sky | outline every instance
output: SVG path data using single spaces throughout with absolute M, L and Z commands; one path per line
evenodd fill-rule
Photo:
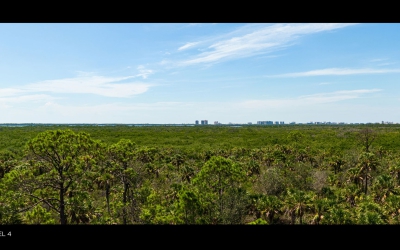
M 192 124 L 197 120 L 208 120 L 208 123 L 244 123 L 261 121 L 308 122 L 344 122 L 348 123 L 389 122 L 400 123 L 400 23 L 293 23 L 49 23 L 0 23 L 0 123 L 63 123 Z

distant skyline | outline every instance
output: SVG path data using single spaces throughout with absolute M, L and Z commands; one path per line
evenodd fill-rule
M 265 121 L 280 121 L 301 123 L 326 121 L 351 123 L 400 122 L 400 23 L 364 23 L 358 24 L 308 23 L 285 24 L 203 23 L 81 23 L 0 23 L 0 123 L 76 123 L 179 124 L 205 120 L 212 124 L 217 121 L 223 124 Z

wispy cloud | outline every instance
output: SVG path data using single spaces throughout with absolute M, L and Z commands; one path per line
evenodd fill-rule
M 82 75 L 77 77 L 45 81 L 29 84 L 16 88 L 8 88 L 0 89 L 0 97 L 10 97 L 15 98 L 22 95 L 26 96 L 30 93 L 34 93 L 36 94 L 45 92 L 69 94 L 91 94 L 109 97 L 115 97 L 126 98 L 145 93 L 153 85 L 151 84 L 137 82 L 119 83 L 116 82 L 126 81 L 135 77 L 136 76 L 119 77 L 89 76 Z M 141 73 L 145 76 L 148 72 Z
M 328 68 L 326 69 L 314 70 L 302 72 L 290 73 L 275 75 L 271 75 L 266 77 L 300 77 L 317 76 L 338 75 L 346 75 L 367 74 L 373 74 L 394 73 L 400 73 L 400 69 L 382 69 L 364 68 L 360 69 L 340 68 Z
M 369 62 L 380 62 L 390 60 L 387 58 L 377 58 L 369 60 Z
M 119 84 L 113 83 L 131 78 L 129 77 L 113 77 L 93 76 L 91 77 L 83 77 L 46 81 L 25 86 L 23 90 L 31 92 L 44 92 L 63 93 L 86 94 L 92 94 L 104 96 L 109 97 L 130 97 L 136 95 L 141 94 L 145 92 L 150 88 L 150 84 L 138 83 L 127 83 Z
M 141 78 L 146 79 L 149 75 L 154 73 L 154 71 L 150 69 L 147 69 L 143 66 L 141 65 L 137 67 L 137 68 L 139 72 L 140 73 L 136 76 L 143 77 Z
M 372 65 L 377 66 L 385 66 L 397 64 L 397 62 L 395 61 L 391 61 L 390 58 L 373 58 L 375 59 L 371 59 L 367 61 L 366 62 Z
M 257 108 L 274 107 L 278 107 L 291 106 L 296 107 L 300 105 L 311 105 L 336 102 L 346 100 L 359 98 L 363 95 L 378 92 L 383 90 L 380 89 L 361 89 L 357 90 L 350 90 L 338 91 L 326 93 L 321 93 L 310 95 L 301 96 L 296 98 L 277 99 L 261 100 L 253 100 L 242 102 L 241 106 L 248 108 Z
M 83 105 L 78 106 L 72 105 L 62 105 L 55 102 L 47 102 L 44 106 L 55 108 L 62 110 L 73 110 L 77 112 L 83 113 L 98 112 L 114 112 L 135 111 L 139 110 L 146 111 L 152 111 L 159 110 L 159 111 L 176 108 L 178 106 L 184 105 L 184 103 L 178 102 L 166 102 L 144 103 L 127 104 L 115 103 L 109 103 L 98 105 Z M 70 113 L 74 115 L 74 112 Z
M 314 24 L 285 24 L 263 25 L 250 25 L 243 27 L 228 34 L 223 35 L 218 38 L 209 39 L 208 41 L 202 41 L 203 46 L 207 46 L 204 51 L 190 59 L 184 61 L 179 64 L 184 65 L 188 65 L 202 63 L 214 63 L 224 59 L 232 59 L 251 56 L 274 51 L 290 45 L 290 43 L 300 36 L 310 34 L 342 28 L 353 24 L 332 24 L 312 23 Z M 181 47 L 177 50 L 183 50 L 201 42 L 192 42 Z
M 184 50 L 192 47 L 200 43 L 198 42 L 191 42 L 187 43 L 184 45 L 178 48 L 178 51 Z
M 310 103 L 319 103 L 334 102 L 351 99 L 359 98 L 362 94 L 366 94 L 371 93 L 382 91 L 381 89 L 362 89 L 358 90 L 351 90 L 339 91 L 327 93 L 322 93 L 310 95 L 302 96 L 297 99 L 302 100 L 303 100 Z

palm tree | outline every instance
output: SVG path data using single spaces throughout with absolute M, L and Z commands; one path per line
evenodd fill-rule
M 394 163 L 390 165 L 389 170 L 392 175 L 397 181 L 397 185 L 400 185 L 400 165 L 397 161 L 395 162 Z
M 374 154 L 369 152 L 365 152 L 361 154 L 359 158 L 359 162 L 357 167 L 359 168 L 361 175 L 362 173 L 362 177 L 364 184 L 364 190 L 365 194 L 367 194 L 368 188 L 368 179 L 371 179 L 371 172 L 375 170 L 376 170 L 377 166 L 378 166 L 378 162 Z
M 373 201 L 370 196 L 364 196 L 360 198 L 361 202 L 359 204 L 356 209 L 356 215 L 358 224 L 387 224 L 387 220 L 385 214 L 384 216 L 384 211 L 381 206 Z
M 176 168 L 177 166 L 178 171 L 180 170 L 180 166 L 183 165 L 183 164 L 185 161 L 184 157 L 182 155 L 178 154 L 177 154 L 173 156 L 171 160 L 171 162 Z
M 383 207 L 388 217 L 389 223 L 400 224 L 400 196 L 398 195 L 390 195 L 385 201 L 385 203 L 383 203 Z
M 262 162 L 264 162 L 266 166 L 270 167 L 276 160 L 275 161 L 275 157 L 272 153 L 269 153 L 265 154 L 262 158 Z
M 299 223 L 303 225 L 303 217 L 306 212 L 311 209 L 311 200 L 309 194 L 303 191 L 294 189 L 288 189 L 286 198 L 285 202 L 286 212 L 288 214 L 291 216 L 291 224 L 295 224 L 296 217 L 300 218 L 299 219 Z
M 331 202 L 329 202 L 327 198 L 319 198 L 316 196 L 314 196 L 312 200 L 312 205 L 311 209 L 315 214 L 312 220 L 311 224 L 319 225 L 321 221 L 324 217 L 323 215 L 327 210 Z
M 358 139 L 360 143 L 363 147 L 366 153 L 369 153 L 369 148 L 370 150 L 371 145 L 377 137 L 377 133 L 373 130 L 369 128 L 366 128 L 360 131 L 359 131 L 357 139 Z
M 257 210 L 260 211 L 261 215 L 267 220 L 269 224 L 273 224 L 276 215 L 278 215 L 281 213 L 282 203 L 277 196 L 267 195 L 269 196 L 261 196 L 258 200 L 257 198 L 256 203 L 255 205 Z
M 108 214 L 111 215 L 110 208 L 110 191 L 112 183 L 112 181 L 114 177 L 111 173 L 107 173 L 107 172 L 103 170 L 102 172 L 99 172 L 99 174 L 95 179 L 95 183 L 97 183 L 98 188 L 99 188 L 103 189 L 104 187 L 106 200 Z
M 346 162 L 340 157 L 336 156 L 335 156 L 331 158 L 328 163 L 330 168 L 332 168 L 333 169 L 335 174 L 336 174 L 340 171 L 342 170 L 342 165 L 343 167 Z
M 339 205 L 336 205 L 329 208 L 325 216 L 322 221 L 323 224 L 337 225 L 346 224 L 353 224 L 353 222 L 352 215 L 350 211 L 344 207 Z
M 341 189 L 342 193 L 344 196 L 345 201 L 351 205 L 352 207 L 356 206 L 356 202 L 361 195 L 362 191 L 358 186 L 354 184 L 350 184 L 343 189 Z
M 361 186 L 362 182 L 362 174 L 359 168 L 353 167 L 355 168 L 352 168 L 348 169 L 346 175 L 347 173 L 347 182 L 350 183 L 354 184 L 358 186 Z
M 380 160 L 382 160 L 383 156 L 387 155 L 388 151 L 386 150 L 381 146 L 380 145 L 376 151 L 377 155 L 378 155 Z
M 190 183 L 192 178 L 193 178 L 195 174 L 194 170 L 191 166 L 187 165 L 183 165 L 183 166 L 179 171 L 181 175 L 181 179 L 184 183 L 185 181 L 189 183 Z
M 373 189 L 375 192 L 376 196 L 376 200 L 383 203 L 390 194 L 398 194 L 398 191 L 394 182 L 391 176 L 387 174 L 383 174 L 383 175 L 378 176 L 375 180 L 373 187 Z
M 132 200 L 134 188 L 136 188 L 136 183 L 139 176 L 138 169 L 134 164 L 135 156 L 138 158 L 146 158 L 148 153 L 145 149 L 137 151 L 135 143 L 134 143 L 129 140 L 125 139 L 121 139 L 118 143 L 108 146 L 108 154 L 109 168 L 115 180 L 121 183 L 123 187 L 122 202 L 123 206 L 122 211 L 122 216 L 123 224 L 128 224 L 128 214 L 127 207 Z

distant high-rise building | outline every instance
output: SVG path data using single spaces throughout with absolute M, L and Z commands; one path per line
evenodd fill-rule
M 201 125 L 205 125 L 205 120 L 201 120 Z
M 208 120 L 203 120 L 205 121 L 205 125 L 208 125 Z
M 277 125 L 279 125 L 279 122 L 277 121 L 274 123 Z
M 284 121 L 280 121 L 280 124 L 284 124 Z
M 260 125 L 273 125 L 273 121 L 257 121 L 257 124 Z
M 196 125 L 199 125 L 199 121 L 197 119 L 195 122 Z

